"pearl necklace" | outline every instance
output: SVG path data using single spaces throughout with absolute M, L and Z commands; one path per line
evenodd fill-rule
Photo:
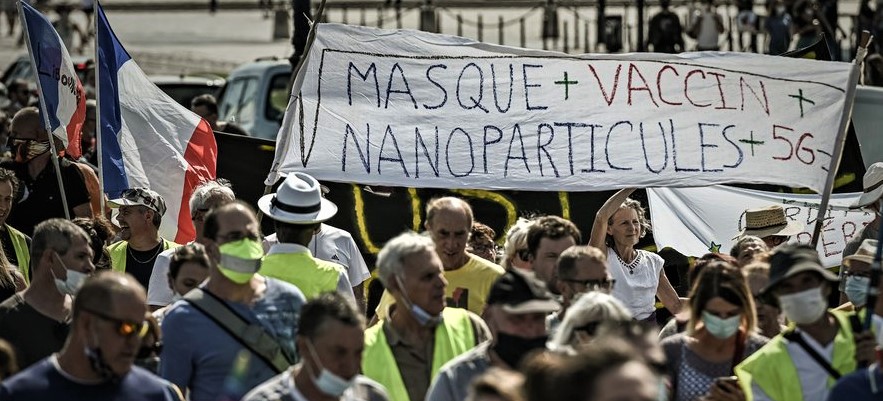
M 642 258 L 642 254 L 636 250 L 636 256 L 632 262 L 628 263 L 623 260 L 619 253 L 615 251 L 617 257 L 622 266 L 623 266 L 629 270 L 629 274 L 634 275 L 634 270 L 638 265 Z

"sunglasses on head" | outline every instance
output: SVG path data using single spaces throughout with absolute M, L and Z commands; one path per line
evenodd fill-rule
M 87 312 L 103 320 L 107 321 L 116 325 L 116 332 L 119 336 L 129 338 L 127 337 L 137 336 L 138 338 L 142 338 L 147 334 L 149 326 L 146 321 L 136 322 L 127 321 L 116 318 L 94 310 L 84 309 Z

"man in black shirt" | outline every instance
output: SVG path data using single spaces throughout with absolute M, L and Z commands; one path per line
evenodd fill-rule
M 13 119 L 10 140 L 15 161 L 3 166 L 14 172 L 20 184 L 14 213 L 10 214 L 7 223 L 27 235 L 32 235 L 35 225 L 54 217 L 66 217 L 59 187 L 50 149 L 49 138 L 37 108 L 28 107 L 19 111 Z M 63 158 L 58 158 L 70 217 L 92 217 L 92 213 L 89 194 L 82 174 L 75 164 Z M 63 150 L 60 141 L 56 139 L 57 150 Z
M 652 17 L 649 23 L 648 44 L 651 51 L 659 53 L 678 53 L 683 52 L 685 47 L 684 43 L 682 26 L 678 15 L 669 9 L 670 4 L 670 0 L 661 0 L 660 3 L 662 10 L 657 14 Z
M 49 219 L 36 227 L 31 250 L 33 273 L 29 287 L 0 304 L 0 337 L 11 343 L 16 350 L 19 367 L 23 369 L 61 349 L 68 333 L 72 297 L 82 284 L 86 276 L 94 271 L 92 260 L 93 255 L 86 232 L 71 222 L 63 219 Z
M 119 213 L 116 218 L 121 229 L 119 235 L 122 240 L 108 246 L 113 270 L 132 274 L 143 287 L 147 288 L 156 258 L 162 251 L 180 246 L 174 242 L 161 238 L 158 232 L 166 207 L 164 200 L 158 193 L 146 188 L 133 188 L 125 191 L 122 196 L 109 202 L 110 208 L 119 208 Z

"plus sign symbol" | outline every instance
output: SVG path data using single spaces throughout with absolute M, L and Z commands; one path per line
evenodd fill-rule
M 579 81 L 573 81 L 569 80 L 568 74 L 569 73 L 565 71 L 564 73 L 563 80 L 553 82 L 555 83 L 553 84 L 560 85 L 564 85 L 565 95 L 565 100 L 569 100 L 569 86 L 572 85 L 577 85 Z
M 737 140 L 741 143 L 744 143 L 750 145 L 751 149 L 751 153 L 752 157 L 755 156 L 755 146 L 759 146 L 764 144 L 765 142 L 763 141 L 755 140 L 753 131 L 750 131 L 750 135 L 749 138 L 745 138 Z
M 787 95 L 797 100 L 799 105 L 801 118 L 805 117 L 804 116 L 804 103 L 807 103 L 811 105 L 815 105 L 815 102 L 805 97 L 802 89 L 799 89 L 798 94 Z

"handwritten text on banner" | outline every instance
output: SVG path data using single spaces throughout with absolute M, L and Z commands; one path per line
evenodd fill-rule
M 699 256 L 716 249 L 726 253 L 730 251 L 734 242 L 733 238 L 743 230 L 745 222 L 744 210 L 779 205 L 783 207 L 787 219 L 804 225 L 804 230 L 793 238 L 803 244 L 811 241 L 811 233 L 817 219 L 820 196 L 775 193 L 722 186 L 701 188 L 655 188 L 647 190 L 654 238 L 658 248 L 671 247 L 686 255 Z M 875 217 L 865 210 L 851 210 L 847 207 L 857 200 L 861 193 L 851 194 L 833 194 L 817 247 L 823 263 L 826 267 L 841 265 L 843 248 L 849 240 L 860 235 L 861 230 Z
M 319 179 L 370 184 L 427 187 L 545 190 L 598 190 L 629 186 L 691 186 L 727 182 L 759 182 L 822 188 L 845 100 L 851 64 L 811 61 L 737 53 L 695 53 L 676 56 L 650 54 L 578 56 L 482 44 L 461 38 L 411 31 L 394 31 L 320 23 L 317 36 L 299 80 L 302 95 L 289 107 L 279 140 L 290 144 L 278 147 L 275 171 L 307 171 Z

